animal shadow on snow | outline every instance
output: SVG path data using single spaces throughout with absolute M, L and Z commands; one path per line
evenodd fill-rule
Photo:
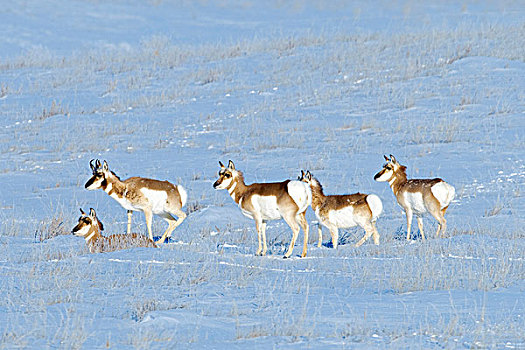
M 340 229 L 339 239 L 338 241 L 338 245 L 341 246 L 349 244 L 354 246 L 356 242 L 354 242 L 357 229 L 354 231 L 352 230 Z M 333 248 L 333 243 L 329 234 L 328 233 L 328 238 L 324 237 L 325 233 L 327 232 L 323 232 L 324 241 L 322 244 L 323 247 L 329 248 Z
M 179 240 L 177 240 L 172 237 L 167 237 L 165 241 L 164 242 L 165 244 L 174 243 L 175 243 Z M 160 240 L 162 236 L 154 236 L 153 242 L 154 241 L 156 243 Z
M 407 231 L 403 229 L 403 226 L 399 226 L 395 233 L 394 232 L 393 239 L 395 240 L 402 241 L 406 241 L 406 239 Z M 422 240 L 422 237 L 420 232 L 418 228 L 416 232 L 413 228 L 411 235 L 411 240 Z

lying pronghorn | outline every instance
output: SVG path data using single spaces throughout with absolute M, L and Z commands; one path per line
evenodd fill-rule
M 445 233 L 446 229 L 446 222 L 444 215 L 455 194 L 455 188 L 439 178 L 431 179 L 413 179 L 407 180 L 406 167 L 398 163 L 394 156 L 390 155 L 390 159 L 384 156 L 387 162 L 383 167 L 384 168 L 373 177 L 377 181 L 384 182 L 388 181 L 399 204 L 405 210 L 407 221 L 407 240 L 410 240 L 412 219 L 412 214 L 416 215 L 420 232 L 423 240 L 425 239 L 423 228 L 422 215 L 428 212 L 438 221 L 439 225 L 436 233 L 436 237 Z
M 277 220 L 283 218 L 293 231 L 293 235 L 288 250 L 283 257 L 287 258 L 291 256 L 301 226 L 304 232 L 304 244 L 301 256 L 305 257 L 307 253 L 307 247 L 309 228 L 305 216 L 306 209 L 311 203 L 311 191 L 307 185 L 299 181 L 286 181 L 274 183 L 254 183 L 250 185 L 245 184 L 242 172 L 236 170 L 231 159 L 227 168 L 220 162 L 219 177 L 213 185 L 214 189 L 227 189 L 231 197 L 238 205 L 244 215 L 255 220 L 258 237 L 258 249 L 255 255 L 265 255 L 267 250 L 266 237 L 266 223 L 270 220 Z
M 157 247 L 154 242 L 145 236 L 134 234 L 125 234 L 113 235 L 106 237 L 101 235 L 101 231 L 103 230 L 103 226 L 96 216 L 95 210 L 92 207 L 88 216 L 82 209 L 80 209 L 82 216 L 78 219 L 78 223 L 72 230 L 73 235 L 84 237 L 91 253 L 108 252 L 123 249 L 127 249 L 135 247 Z
M 365 236 L 354 246 L 359 247 L 372 235 L 374 242 L 378 246 L 380 237 L 375 225 L 376 220 L 382 212 L 383 208 L 382 203 L 379 197 L 373 194 L 368 195 L 366 194 L 356 193 L 348 195 L 324 195 L 322 185 L 317 179 L 313 177 L 309 171 L 305 173 L 301 171 L 300 180 L 306 183 L 310 186 L 312 193 L 312 207 L 320 223 L 330 230 L 333 248 L 337 248 L 338 244 L 338 228 L 350 228 L 358 225 L 365 230 Z M 322 243 L 322 229 L 319 225 L 318 230 L 319 235 L 318 248 Z
M 89 190 L 102 189 L 120 204 L 123 208 L 127 209 L 128 218 L 127 233 L 131 233 L 131 220 L 133 211 L 144 211 L 149 237 L 153 241 L 153 236 L 151 227 L 153 214 L 160 216 L 169 223 L 168 227 L 158 242 L 163 243 L 166 238 L 170 237 L 173 230 L 183 222 L 187 215 L 181 210 L 187 199 L 187 194 L 183 187 L 179 185 L 175 186 L 167 181 L 162 181 L 138 177 L 132 177 L 123 181 L 110 170 L 106 161 L 102 165 L 97 159 L 94 166 L 93 159 L 90 163 L 93 175 L 85 184 L 85 188 Z M 174 216 L 179 217 L 176 220 Z

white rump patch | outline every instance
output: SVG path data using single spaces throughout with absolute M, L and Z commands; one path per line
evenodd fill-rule
M 155 214 L 159 214 L 164 213 L 167 200 L 167 195 L 166 191 L 153 190 L 146 188 L 141 188 L 140 190 L 148 200 L 152 207 L 152 212 Z
M 434 196 L 439 202 L 441 206 L 441 210 L 442 209 L 450 204 L 450 203 L 453 199 L 455 195 L 455 188 L 449 184 L 443 181 L 436 184 L 431 187 L 431 191 Z
M 287 186 L 288 192 L 296 204 L 299 208 L 299 214 L 305 211 L 309 205 L 311 205 L 312 200 L 312 196 L 311 189 L 309 185 L 301 181 L 294 181 L 289 182 Z
M 181 198 L 182 207 L 184 207 L 187 202 L 187 200 L 188 196 L 186 191 L 181 185 L 177 185 L 177 187 L 179 194 Z
M 381 214 L 383 210 L 383 207 L 381 199 L 376 195 L 375 194 L 371 194 L 366 197 L 366 200 L 372 212 L 372 221 L 376 221 L 377 219 Z

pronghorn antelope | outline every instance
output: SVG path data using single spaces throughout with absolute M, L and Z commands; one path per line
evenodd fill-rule
M 320 223 L 329 229 L 331 235 L 333 248 L 337 248 L 338 244 L 338 228 L 350 228 L 358 225 L 365 230 L 365 236 L 354 246 L 359 247 L 372 235 L 375 244 L 379 245 L 379 234 L 376 228 L 375 223 L 383 209 L 382 203 L 379 197 L 373 194 L 367 195 L 368 194 L 357 193 L 346 195 L 324 195 L 321 183 L 308 172 L 301 171 L 300 180 L 306 183 L 310 186 L 312 193 L 312 201 L 311 205 Z M 319 235 L 318 248 L 322 243 L 322 229 L 319 225 L 318 230 Z
M 121 205 L 127 212 L 128 218 L 127 233 L 131 233 L 131 220 L 133 211 L 144 211 L 149 237 L 153 241 L 153 235 L 151 227 L 153 214 L 158 215 L 168 222 L 168 227 L 158 242 L 163 243 L 165 239 L 170 237 L 174 229 L 180 225 L 187 216 L 182 209 L 186 202 L 187 198 L 187 194 L 183 187 L 179 185 L 176 186 L 167 181 L 162 181 L 138 177 L 132 177 L 123 181 L 113 172 L 108 169 L 108 165 L 105 160 L 101 166 L 100 160 L 96 160 L 95 165 L 91 159 L 90 166 L 94 175 L 85 183 L 85 188 L 89 190 L 94 190 L 101 188 Z
M 406 167 L 398 163 L 394 156 L 390 155 L 390 159 L 384 156 L 387 162 L 383 167 L 374 177 L 375 181 L 388 182 L 400 206 L 405 210 L 407 221 L 407 240 L 410 240 L 412 219 L 413 214 L 416 214 L 419 230 L 424 241 L 425 237 L 423 227 L 422 215 L 429 212 L 439 223 L 435 237 L 443 236 L 446 230 L 446 222 L 444 215 L 455 194 L 455 188 L 439 178 L 431 179 L 413 179 L 407 180 Z
M 82 214 L 78 220 L 78 224 L 72 229 L 72 233 L 76 236 L 84 237 L 91 253 L 109 252 L 112 251 L 137 247 L 157 247 L 152 240 L 145 236 L 134 234 L 123 235 L 125 234 L 111 235 L 107 237 L 101 235 L 101 231 L 103 230 L 103 225 L 97 218 L 95 210 L 92 207 L 88 216 L 81 208 L 80 210 Z
M 220 162 L 219 177 L 213 185 L 214 189 L 227 189 L 231 197 L 238 205 L 244 215 L 255 220 L 258 239 L 258 249 L 255 255 L 265 255 L 267 250 L 266 235 L 266 225 L 268 220 L 277 220 L 283 218 L 293 231 L 292 239 L 284 258 L 290 257 L 293 251 L 294 245 L 301 227 L 304 233 L 304 244 L 301 256 L 305 257 L 307 253 L 307 247 L 309 227 L 305 217 L 305 211 L 311 203 L 311 191 L 307 185 L 299 181 L 286 181 L 274 183 L 254 183 L 247 186 L 244 181 L 243 173 L 235 169 L 234 163 L 230 160 L 227 168 Z

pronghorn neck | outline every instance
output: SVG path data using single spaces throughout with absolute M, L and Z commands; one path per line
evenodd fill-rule
M 323 188 L 321 184 L 317 179 L 313 178 L 312 179 L 311 183 L 310 181 L 310 186 L 312 193 L 312 208 L 315 210 L 322 204 L 326 196 L 325 196 L 323 192 Z
M 113 197 L 114 196 L 120 197 L 120 198 L 124 197 L 124 194 L 126 189 L 126 185 L 121 181 L 119 177 L 114 174 L 115 173 L 109 172 L 110 175 L 106 177 L 105 182 L 105 184 L 103 184 L 102 189 L 109 195 Z
M 398 193 L 401 187 L 407 182 L 406 167 L 402 166 L 396 171 L 395 171 L 393 175 L 389 181 L 388 181 L 391 188 L 395 195 L 397 196 Z
M 92 245 L 96 243 L 102 236 L 98 227 L 94 225 L 92 225 L 88 233 L 85 237 L 86 242 L 88 245 Z
M 236 176 L 228 188 L 228 191 L 233 200 L 238 204 L 246 188 L 242 174 L 239 173 L 239 176 Z

